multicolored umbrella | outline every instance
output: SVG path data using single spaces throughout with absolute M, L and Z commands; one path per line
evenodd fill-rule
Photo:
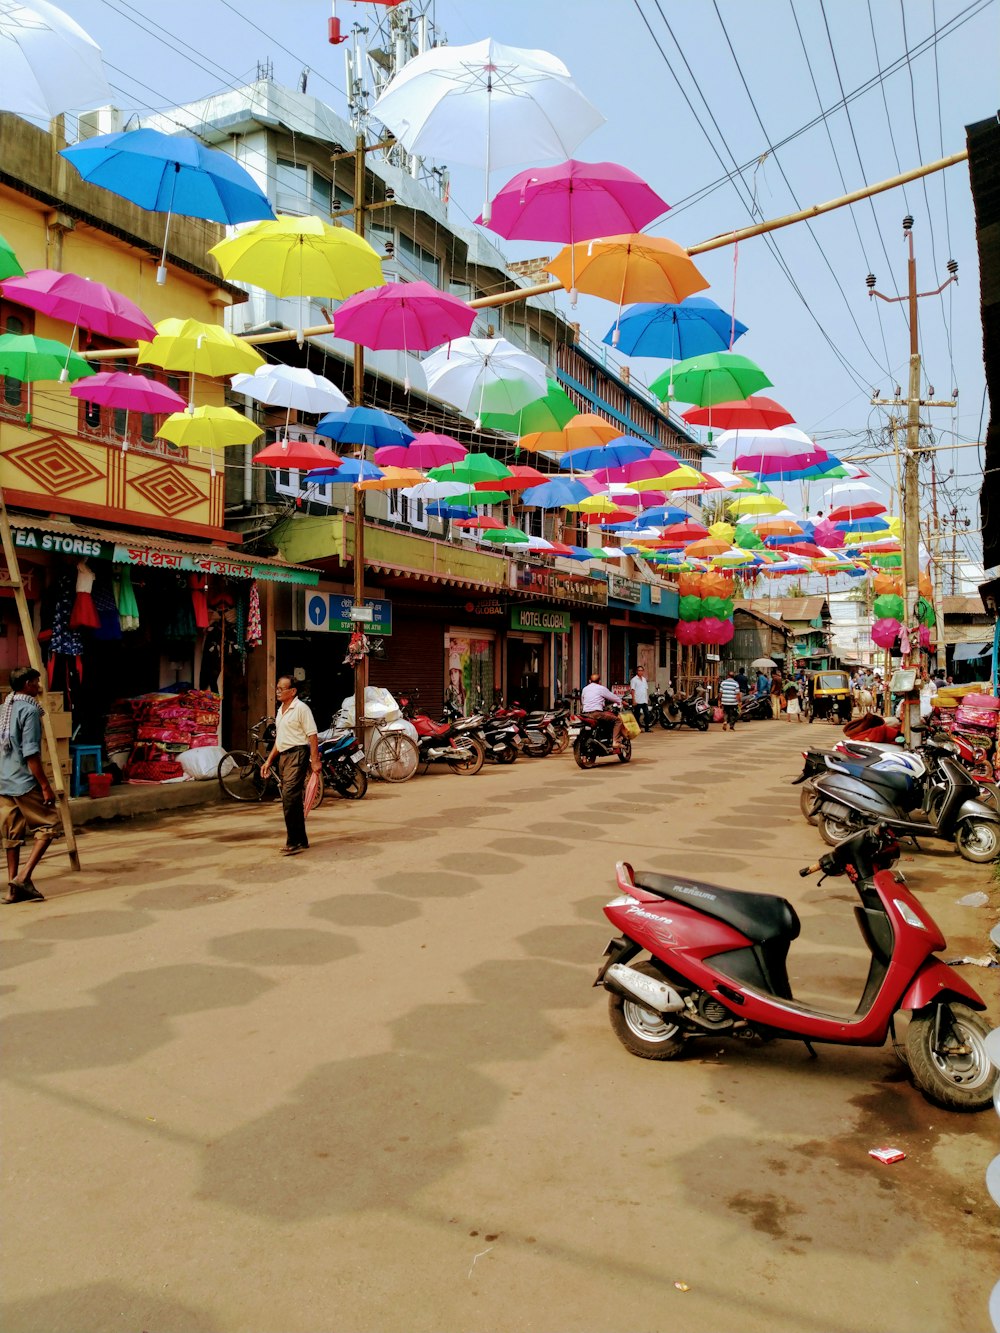
M 548 380 L 546 394 L 513 413 L 484 412 L 481 417 L 483 429 L 505 431 L 519 436 L 540 431 L 559 430 L 578 414 L 579 410 L 556 380 Z
M 734 342 L 747 332 L 747 326 L 706 297 L 692 295 L 679 303 L 641 303 L 627 309 L 602 340 L 628 356 L 675 360 L 690 358 L 713 352 L 729 350 Z
M 530 452 L 542 452 L 561 454 L 569 450 L 606 445 L 621 436 L 621 428 L 604 417 L 593 414 L 578 413 L 562 429 L 533 432 L 520 438 L 518 442 L 520 447 Z
M 468 336 L 476 317 L 476 311 L 457 297 L 438 290 L 427 281 L 395 282 L 360 291 L 348 298 L 334 313 L 335 336 L 375 350 L 428 351 L 456 338 Z

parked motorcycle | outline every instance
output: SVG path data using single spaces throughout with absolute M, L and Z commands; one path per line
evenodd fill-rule
M 771 720 L 773 716 L 770 701 L 770 696 L 754 694 L 744 698 L 740 706 L 740 720 L 744 722 L 763 720 Z
M 901 801 L 888 790 L 878 790 L 867 782 L 846 774 L 832 773 L 818 779 L 815 784 L 818 824 L 823 841 L 835 846 L 868 824 L 883 823 L 895 833 L 913 838 L 932 838 L 953 842 L 962 857 L 974 863 L 987 863 L 1000 859 L 1000 814 L 978 799 L 980 785 L 952 758 L 943 755 L 937 762 L 941 789 L 924 819 L 914 819 Z
M 485 757 L 488 761 L 503 764 L 509 764 L 516 761 L 520 752 L 521 744 L 518 726 L 514 722 L 488 718 L 478 713 L 467 719 L 451 701 L 445 700 L 443 711 L 445 719 L 456 723 L 464 720 L 479 723 L 469 731 L 483 745 Z
M 419 772 L 426 773 L 432 763 L 447 764 L 455 774 L 476 775 L 482 768 L 485 758 L 485 749 L 472 733 L 480 722 L 480 718 L 471 718 L 454 721 L 435 722 L 427 715 L 416 711 L 413 702 L 405 697 L 399 697 L 401 712 L 411 723 L 417 732 L 419 756 Z
M 800 809 L 807 822 L 817 824 L 820 799 L 816 790 L 816 780 L 831 773 L 841 773 L 869 783 L 876 789 L 882 791 L 908 812 L 923 805 L 928 768 L 920 756 L 895 747 L 845 741 L 830 750 L 812 747 L 802 752 L 803 770 L 791 785 L 801 785 Z
M 914 1082 L 927 1099 L 954 1111 L 977 1111 L 990 1105 L 997 1076 L 985 1047 L 990 1025 L 981 1015 L 986 1006 L 974 989 L 936 956 L 947 942 L 923 905 L 890 868 L 899 857 L 899 845 L 889 828 L 879 825 L 853 835 L 799 875 L 847 876 L 861 899 L 854 912 L 871 958 L 867 981 L 856 1012 L 840 1017 L 795 1002 L 786 970 L 789 947 L 801 928 L 793 906 L 783 897 L 732 890 L 678 876 L 634 871 L 628 863 L 617 864 L 618 895 L 603 910 L 620 934 L 609 943 L 594 984 L 609 990 L 610 1025 L 629 1052 L 647 1059 L 670 1060 L 680 1055 L 688 1042 L 700 1036 L 800 1040 L 813 1055 L 812 1043 L 880 1047 L 890 1034 L 895 1051 L 908 1065 Z M 912 1013 L 904 1043 L 897 1042 L 893 1020 L 900 1010 Z M 632 963 L 645 950 L 649 958 Z
M 579 732 L 573 746 L 574 759 L 580 768 L 588 769 L 593 768 L 599 758 L 615 756 L 622 763 L 630 762 L 632 751 L 631 741 L 627 734 L 622 733 L 618 750 L 613 747 L 614 722 L 609 718 L 598 717 L 594 722 L 584 715 L 581 719 Z M 620 711 L 612 707 L 610 711 L 615 712 Z
M 711 709 L 702 689 L 698 688 L 691 695 L 679 700 L 671 694 L 664 710 L 669 721 L 669 729 L 676 729 L 685 726 L 701 731 L 707 731 L 711 720 Z
M 529 720 L 528 712 L 515 701 L 508 707 L 499 701 L 491 716 L 491 720 L 513 722 L 518 728 L 521 741 L 521 752 L 528 757 L 546 757 L 553 752 L 554 740 L 542 723 L 544 715 L 540 713 L 533 715 L 533 720 Z

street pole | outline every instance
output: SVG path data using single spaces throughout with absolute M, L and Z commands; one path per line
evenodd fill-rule
M 365 565 L 364 561 L 365 509 L 365 492 L 355 484 L 353 512 L 353 595 L 355 608 L 364 607 Z M 357 133 L 354 156 L 355 173 L 354 188 L 354 230 L 360 237 L 364 238 L 365 196 L 365 162 L 366 146 L 363 134 Z M 366 747 L 366 739 L 364 726 L 368 667 L 367 654 L 356 659 L 354 670 L 355 735 Z M 352 402 L 355 407 L 363 405 L 365 364 L 363 344 L 355 343 L 354 352 Z M 359 620 L 354 622 L 354 631 L 363 633 L 365 624 Z M 359 454 L 364 457 L 365 451 L 362 447 Z

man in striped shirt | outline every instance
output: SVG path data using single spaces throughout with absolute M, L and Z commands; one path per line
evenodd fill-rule
M 739 713 L 739 707 L 741 700 L 741 693 L 738 681 L 736 680 L 734 672 L 730 670 L 720 685 L 719 696 L 724 715 L 723 730 L 734 730 Z

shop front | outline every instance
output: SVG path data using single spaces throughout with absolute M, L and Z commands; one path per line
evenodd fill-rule
M 660 584 L 631 578 L 615 573 L 608 573 L 608 602 L 610 621 L 608 632 L 608 678 L 613 689 L 626 687 L 640 665 L 644 668 L 647 679 L 656 690 L 676 680 L 676 642 L 672 630 L 678 614 L 678 597 L 675 591 Z

